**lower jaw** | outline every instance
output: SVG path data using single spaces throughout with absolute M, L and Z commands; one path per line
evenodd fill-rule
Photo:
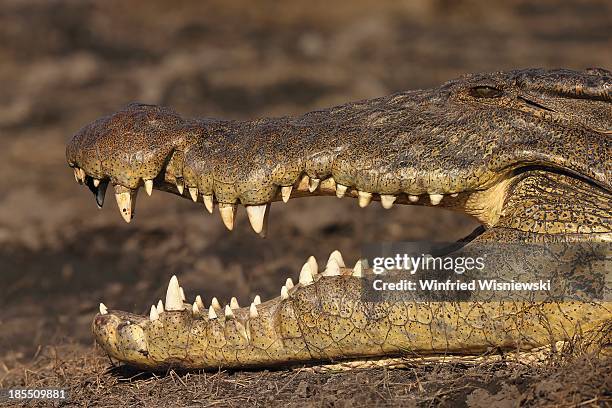
M 612 306 L 611 302 L 591 303 L 565 302 L 420 302 L 414 301 L 366 302 L 361 299 L 364 270 L 332 266 L 327 270 L 311 277 L 303 276 L 300 283 L 283 287 L 280 297 L 245 308 L 222 307 L 213 301 L 208 309 L 186 303 L 182 304 L 182 310 L 156 310 L 155 316 L 147 318 L 116 311 L 99 314 L 94 321 L 93 329 L 96 340 L 109 355 L 130 365 L 150 369 L 162 369 L 173 367 L 188 369 L 259 368 L 308 364 L 346 360 L 408 356 L 440 358 L 444 355 L 480 355 L 494 350 L 507 351 L 530 351 L 560 341 L 570 340 L 576 336 L 609 324 L 612 319 Z M 166 306 L 175 302 L 167 299 Z M 116 318 L 115 324 L 107 323 Z

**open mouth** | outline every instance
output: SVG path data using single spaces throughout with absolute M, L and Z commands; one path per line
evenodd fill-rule
M 129 223 L 135 214 L 137 194 L 142 187 L 149 196 L 154 189 L 189 198 L 214 214 L 216 206 L 226 229 L 233 230 L 239 206 L 243 205 L 254 232 L 265 237 L 272 203 L 300 197 L 331 196 L 356 199 L 362 209 L 377 200 L 386 209 L 403 204 L 446 208 L 472 215 L 483 225 L 462 241 L 467 249 L 472 242 L 570 242 L 611 240 L 609 144 L 602 133 L 579 125 L 574 132 L 567 129 L 568 117 L 558 116 L 563 107 L 553 99 L 516 97 L 505 86 L 474 85 L 481 77 L 476 76 L 444 85 L 436 90 L 410 92 L 310 113 L 300 117 L 237 122 L 212 119 L 185 120 L 167 108 L 135 104 L 80 129 L 69 144 L 65 155 L 77 181 L 91 189 L 100 208 L 111 183 L 122 218 Z M 248 306 L 241 307 L 234 297 L 224 306 L 216 299 L 187 299 L 177 277 L 171 277 L 165 299 L 152 304 L 148 317 L 110 309 L 102 304 L 92 326 L 96 340 L 108 354 L 128 364 L 155 369 L 173 366 L 187 368 L 258 367 L 349 358 L 396 355 L 414 351 L 428 354 L 451 353 L 480 353 L 490 348 L 527 349 L 545 345 L 610 319 L 609 303 L 541 302 L 528 304 L 512 301 L 471 302 L 363 301 L 362 283 L 369 270 L 360 260 L 348 266 L 339 251 L 333 251 L 324 265 L 310 256 L 292 281 L 291 277 L 280 288 L 279 296 L 263 302 L 257 295 Z M 507 263 L 508 256 L 519 263 L 518 269 L 531 267 L 526 255 L 520 251 L 499 257 L 489 272 L 508 279 L 517 274 L 517 266 Z M 595 98 L 594 107 L 605 107 L 606 99 Z M 552 269 L 545 265 L 533 273 L 550 273 Z M 588 285 L 599 279 L 599 275 L 585 278 Z
M 463 315 L 454 305 L 452 314 L 445 307 L 435 312 L 427 311 L 425 319 L 416 313 L 412 322 L 410 309 L 404 305 L 395 310 L 393 305 L 364 306 L 361 301 L 362 277 L 369 272 L 359 259 L 354 266 L 347 265 L 339 251 L 333 251 L 325 263 L 320 263 L 312 256 L 306 260 L 295 280 L 288 278 L 281 287 L 278 296 L 267 301 L 256 295 L 249 305 L 240 306 L 235 297 L 224 305 L 215 296 L 207 302 L 199 295 L 189 300 L 175 275 L 170 279 L 165 298 L 151 305 L 149 315 L 145 316 L 109 309 L 102 303 L 93 324 L 93 332 L 97 341 L 108 354 L 129 364 L 149 369 L 161 369 L 174 366 L 186 368 L 229 367 L 259 367 L 381 355 L 401 355 L 411 350 L 423 350 L 432 355 L 443 353 L 478 354 L 490 348 L 490 340 L 472 344 L 462 339 L 453 344 L 448 344 L 448 321 L 432 328 L 435 318 L 451 321 Z M 385 209 L 400 204 L 433 206 L 466 212 L 480 219 L 484 225 L 465 238 L 464 244 L 474 240 L 486 231 L 485 226 L 495 225 L 501 215 L 510 190 L 529 171 L 520 169 L 502 176 L 489 188 L 473 191 L 456 191 L 445 194 L 382 194 L 366 192 L 337 183 L 333 177 L 318 180 L 303 173 L 292 186 L 278 186 L 277 192 L 267 204 L 245 206 L 249 221 L 255 233 L 265 237 L 272 202 L 300 197 L 331 196 L 356 199 L 360 207 L 365 207 L 378 200 Z M 141 182 L 137 189 L 114 185 L 115 197 L 122 216 L 127 223 L 134 217 L 137 192 L 142 187 L 149 196 L 156 189 L 192 199 L 213 214 L 216 206 L 226 228 L 232 231 L 239 204 L 219 203 L 214 194 L 204 194 L 196 187 L 185 185 L 184 179 L 171 177 L 167 163 L 158 176 Z M 104 203 L 104 195 L 110 180 L 91 177 L 78 167 L 74 167 L 75 179 L 90 188 L 100 208 Z M 483 331 L 482 315 L 494 313 L 499 314 L 500 302 L 479 305 L 479 314 L 473 316 Z M 514 349 L 516 342 L 500 335 L 496 345 Z M 525 341 L 526 349 L 543 344 L 534 337 Z M 543 310 L 524 312 L 532 318 Z
M 278 319 L 292 318 L 293 312 L 283 312 L 287 307 L 282 305 L 297 298 L 316 299 L 311 292 L 318 293 L 336 287 L 350 295 L 343 300 L 350 304 L 358 301 L 361 289 L 360 280 L 365 272 L 360 259 L 353 265 L 347 265 L 340 252 L 335 250 L 323 264 L 310 255 L 293 280 L 289 277 L 280 288 L 278 297 L 263 301 L 259 295 L 255 296 L 250 305 L 241 307 L 235 297 L 224 305 L 214 296 L 206 305 L 200 295 L 187 301 L 184 291 L 175 275 L 170 279 L 165 298 L 152 305 L 148 317 L 110 309 L 100 303 L 100 314 L 94 319 L 93 330 L 99 343 L 113 356 L 136 365 L 158 367 L 159 361 L 147 363 L 152 345 L 148 338 L 165 338 L 171 332 L 181 333 L 187 327 L 194 328 L 194 322 L 209 325 L 208 330 L 217 330 L 225 336 L 231 331 L 233 340 L 241 339 L 244 345 L 277 337 Z M 361 207 L 365 209 L 373 200 L 388 210 L 394 205 L 421 205 L 463 209 L 474 195 L 486 194 L 481 192 L 438 194 L 384 194 L 368 193 L 336 183 L 333 177 L 321 180 L 303 174 L 294 185 L 281 187 L 273 200 L 286 202 L 293 198 L 335 195 L 339 198 L 355 198 Z M 216 207 L 226 228 L 232 231 L 237 214 L 238 204 L 226 205 L 218 202 L 214 195 L 200 194 L 196 187 L 185 187 L 182 180 L 167 181 L 166 174 L 142 182 L 141 186 L 149 196 L 156 189 L 189 198 L 203 206 L 212 214 Z M 245 212 L 255 233 L 265 237 L 272 202 L 266 204 L 245 206 Z M 115 186 L 115 196 L 121 216 L 129 223 L 135 214 L 135 204 L 138 192 L 121 186 Z M 74 167 L 75 179 L 90 189 L 100 207 L 104 204 L 105 193 L 109 180 L 99 180 L 85 174 L 84 170 Z M 313 358 L 307 348 L 302 347 L 301 352 L 289 359 L 285 356 L 276 363 L 283 364 L 309 360 Z M 368 351 L 364 349 L 351 352 L 353 356 L 367 355 Z M 182 358 L 180 366 L 197 366 L 197 360 L 187 364 Z M 482 233 L 485 229 L 478 229 L 467 240 L 473 239 Z M 171 348 L 171 344 L 163 345 L 157 344 L 156 350 Z M 217 358 L 216 364 L 224 365 L 229 362 Z M 296 332 L 289 334 L 299 339 L 300 335 L 296 325 Z M 357 320 L 357 312 L 345 312 Z M 165 364 L 172 365 L 173 359 L 164 358 Z M 193 340 L 184 340 L 185 344 L 190 343 L 193 347 Z M 244 360 L 244 366 L 248 366 L 250 358 Z M 261 357 L 262 364 L 271 362 Z M 493 191 L 500 191 L 502 187 L 494 187 Z M 503 196 L 498 193 L 493 193 L 502 200 Z M 509 183 L 501 182 L 505 189 Z M 304 309 L 313 309 L 312 305 Z M 160 330 L 156 335 L 151 333 Z
M 234 297 L 225 305 L 214 297 L 205 301 L 200 295 L 188 300 L 175 275 L 170 280 L 165 297 L 151 305 L 149 315 L 145 316 L 109 309 L 102 303 L 93 324 L 93 331 L 97 341 L 108 354 L 133 365 L 156 369 L 170 366 L 191 367 L 233 366 L 238 367 L 281 365 L 310 361 L 325 360 L 334 341 L 348 341 L 341 354 L 348 358 L 377 354 L 384 345 L 372 349 L 370 336 L 362 333 L 351 340 L 351 332 L 360 330 L 371 324 L 368 309 L 359 309 L 362 276 L 367 273 L 360 259 L 348 266 L 339 251 L 333 251 L 324 263 L 310 256 L 293 279 L 289 277 L 280 288 L 278 297 L 268 300 L 256 296 L 249 305 L 240 306 Z M 383 194 L 361 191 L 355 187 L 337 183 L 333 177 L 320 179 L 301 174 L 291 186 L 278 186 L 269 203 L 245 206 L 245 212 L 255 233 L 265 237 L 272 201 L 285 202 L 298 197 L 333 196 L 356 199 L 362 209 L 377 201 L 387 210 L 396 205 L 424 205 L 465 211 L 465 207 L 477 209 L 482 218 L 492 216 L 502 207 L 509 181 L 503 179 L 489 190 L 461 192 L 410 194 Z M 115 197 L 122 217 L 128 223 L 134 218 L 138 191 L 143 188 L 148 196 L 155 190 L 169 192 L 203 205 L 209 213 L 218 212 L 226 228 L 232 231 L 239 205 L 219 202 L 215 194 L 209 194 L 172 175 L 173 158 L 169 156 L 156 177 L 141 181 L 135 190 L 114 184 Z M 338 334 L 328 333 L 330 343 L 323 338 L 318 352 L 304 341 L 304 329 L 296 316 L 311 316 L 314 331 L 319 332 L 320 318 L 311 313 L 319 308 L 324 316 L 328 312 L 321 310 L 321 297 L 327 298 L 331 309 L 337 310 L 337 316 L 326 316 L 323 320 L 338 319 Z M 74 165 L 75 180 L 91 189 L 99 208 L 103 206 L 107 187 L 112 182 L 110 178 L 97 179 Z M 486 199 L 501 200 L 488 206 L 477 204 Z M 466 241 L 472 240 L 486 229 L 478 228 Z M 403 347 L 387 346 L 396 354 Z M 229 358 L 223 348 L 228 348 L 234 357 Z M 383 335 L 373 331 L 374 337 Z M 210 344 L 210 339 L 220 343 Z

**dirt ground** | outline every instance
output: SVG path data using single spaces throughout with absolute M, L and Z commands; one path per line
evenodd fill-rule
M 247 405 L 320 406 L 386 405 L 393 406 L 604 406 L 612 403 L 611 361 L 581 352 L 565 353 L 537 365 L 507 361 L 479 363 L 453 362 L 434 364 L 413 362 L 402 368 L 371 368 L 346 371 L 319 367 L 254 372 L 168 373 L 153 375 L 114 366 L 93 344 L 89 326 L 101 300 L 112 308 L 142 312 L 163 295 L 170 275 L 177 274 L 189 298 L 201 293 L 205 299 L 238 297 L 245 304 L 257 293 L 264 298 L 276 296 L 285 277 L 297 277 L 300 266 L 310 254 L 324 261 L 333 249 L 340 249 L 349 263 L 357 260 L 362 244 L 379 240 L 458 239 L 472 231 L 477 224 L 464 216 L 427 208 L 359 209 L 354 200 L 329 198 L 298 200 L 273 206 L 269 237 L 263 241 L 251 231 L 243 211 L 233 232 L 226 232 L 217 213 L 212 216 L 188 200 L 179 201 L 159 192 L 139 199 L 137 216 L 129 226 L 123 222 L 111 198 L 102 212 L 96 209 L 92 194 L 76 184 L 64 158 L 64 144 L 79 127 L 132 101 L 169 105 L 185 116 L 218 116 L 237 118 L 292 114 L 348 101 L 378 96 L 397 91 L 432 86 L 465 73 L 527 67 L 612 68 L 612 1 L 364 1 L 336 2 L 313 0 L 305 2 L 250 1 L 168 2 L 5 0 L 0 4 L 0 302 L 0 387 L 64 387 L 71 398 L 59 406 L 243 406 Z

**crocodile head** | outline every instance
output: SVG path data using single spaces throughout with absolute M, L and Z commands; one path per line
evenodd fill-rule
M 210 119 L 183 119 L 171 109 L 137 103 L 85 126 L 74 135 L 65 152 L 78 182 L 86 184 L 102 207 L 107 185 L 112 183 L 121 214 L 128 223 L 134 215 L 136 198 L 140 186 L 150 195 L 154 188 L 202 203 L 212 213 L 216 205 L 226 227 L 232 230 L 238 204 L 244 205 L 254 231 L 264 236 L 271 203 L 292 198 L 331 195 L 356 198 L 361 208 L 378 199 L 386 209 L 396 204 L 437 206 L 465 212 L 484 224 L 470 239 L 519 242 L 611 241 L 612 237 L 612 143 L 612 73 L 598 68 L 584 71 L 527 69 L 517 71 L 467 75 L 430 90 L 411 91 L 307 113 L 301 116 L 241 121 Z M 425 313 L 418 304 L 411 311 L 406 304 L 396 326 L 390 310 L 397 305 L 368 305 L 359 301 L 358 279 L 364 272 L 359 264 L 349 270 L 337 252 L 332 254 L 324 272 L 319 275 L 316 260 L 311 259 L 303 266 L 298 285 L 288 281 L 278 298 L 243 309 L 232 303 L 223 310 L 215 298 L 207 312 L 200 298 L 187 305 L 177 280 L 171 280 L 165 305 L 152 306 L 149 318 L 102 308 L 93 325 L 96 339 L 108 353 L 131 364 L 154 368 L 175 365 L 187 367 L 251 366 L 390 353 L 405 349 L 428 351 L 477 350 L 490 346 L 491 334 L 473 335 L 469 341 L 460 335 L 470 324 L 457 305 L 453 306 L 466 325 L 454 324 L 456 340 L 450 343 L 447 330 L 435 341 L 431 325 L 407 328 L 411 313 Z M 508 334 L 517 328 L 499 328 L 499 345 L 514 347 L 518 338 Z M 541 333 L 534 333 L 528 347 L 551 340 Z M 438 318 L 450 326 L 451 316 L 443 313 Z M 341 310 L 336 315 L 325 309 Z

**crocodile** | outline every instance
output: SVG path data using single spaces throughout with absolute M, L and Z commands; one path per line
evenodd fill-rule
M 612 72 L 597 67 L 579 71 L 564 69 L 529 69 L 466 75 L 435 88 L 409 91 L 309 112 L 300 116 L 248 120 L 186 119 L 168 107 L 133 103 L 82 128 L 69 141 L 65 155 L 77 181 L 90 189 L 101 208 L 110 182 L 121 214 L 126 222 L 133 220 L 137 193 L 142 186 L 149 196 L 155 188 L 202 204 L 212 214 L 216 207 L 227 230 L 232 230 L 239 204 L 244 205 L 253 231 L 265 237 L 271 204 L 299 197 L 330 196 L 355 198 L 361 208 L 377 200 L 387 209 L 395 205 L 419 205 L 461 211 L 482 224 L 450 252 L 469 255 L 477 244 L 509 245 L 491 255 L 485 273 L 508 281 L 527 271 L 536 278 L 556 276 L 567 282 L 560 294 L 522 299 L 503 297 L 487 299 L 468 293 L 460 298 L 432 300 L 391 295 L 377 300 L 364 297 L 364 282 L 371 281 L 372 266 L 363 260 L 348 268 L 340 252 L 334 251 L 324 266 L 311 256 L 302 267 L 296 284 L 290 277 L 281 288 L 279 296 L 263 302 L 258 295 L 248 307 L 241 307 L 234 297 L 224 306 L 214 297 L 207 308 L 201 296 L 188 302 L 176 276 L 171 277 L 164 301 L 151 305 L 149 316 L 109 309 L 103 303 L 91 326 L 96 341 L 108 355 L 140 369 L 159 370 L 174 367 L 187 369 L 256 368 L 408 355 L 435 356 L 454 354 L 477 355 L 492 350 L 532 350 L 595 332 L 610 332 L 612 314 L 609 246 L 612 239 Z M 556 249 L 536 253 L 529 249 L 528 245 L 556 245 Z M 590 256 L 594 244 L 604 246 L 603 257 Z M 587 291 L 591 294 L 587 299 L 570 295 Z

